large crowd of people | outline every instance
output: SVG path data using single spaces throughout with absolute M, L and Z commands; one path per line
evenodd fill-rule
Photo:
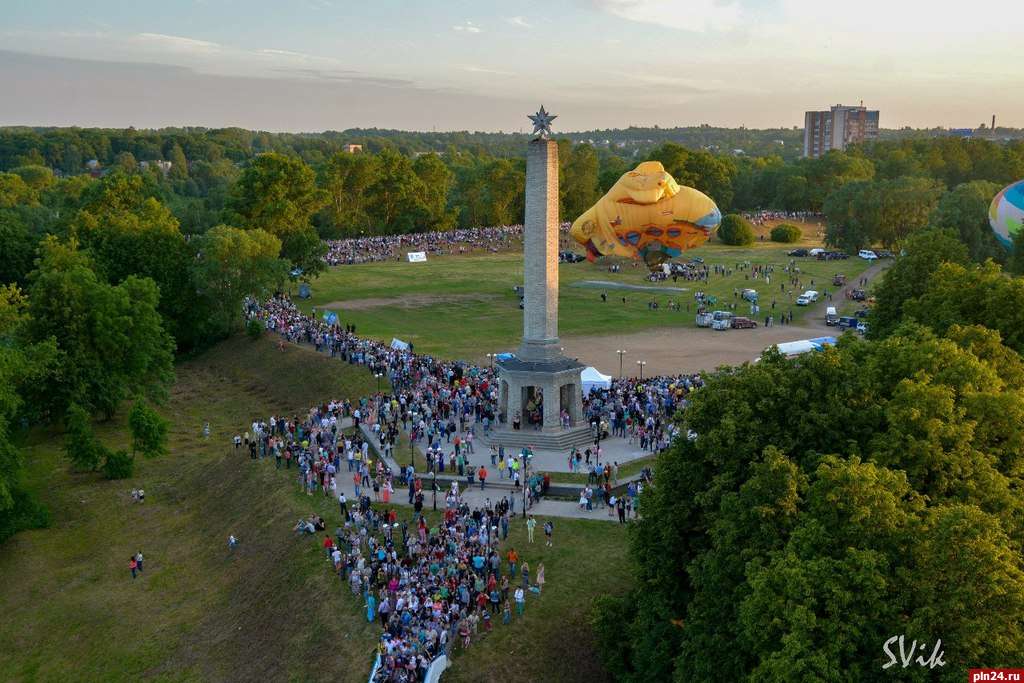
M 523 613 L 527 592 L 540 593 L 544 582 L 542 566 L 531 584 L 529 565 L 512 549 L 502 550 L 518 495 L 506 496 L 471 510 L 456 480 L 439 496 L 444 506 L 443 520 L 431 529 L 424 515 L 424 480 L 412 463 L 398 466 L 394 451 L 401 431 L 424 446 L 432 469 L 445 467 L 486 478 L 486 449 L 474 447 L 475 437 L 492 429 L 497 409 L 495 370 L 463 362 L 445 361 L 357 336 L 353 325 L 330 324 L 301 312 L 288 297 L 280 296 L 262 302 L 246 301 L 246 314 L 287 341 L 314 346 L 316 350 L 388 378 L 391 389 L 353 400 L 336 398 L 310 408 L 306 415 L 274 415 L 254 421 L 233 443 L 254 459 L 273 458 L 276 467 L 291 471 L 302 493 L 337 500 L 342 523 L 331 538 L 326 520 L 314 514 L 295 523 L 296 533 L 324 536 L 324 549 L 339 577 L 365 601 L 368 619 L 381 621 L 380 657 L 374 681 L 421 681 L 430 662 L 459 643 L 466 648 L 499 618 L 505 623 Z M 702 384 L 699 375 L 614 380 L 608 390 L 593 390 L 584 397 L 584 413 L 604 438 L 619 437 L 652 453 L 667 448 L 678 429 L 671 417 Z M 601 461 L 599 449 L 571 452 L 577 471 L 589 471 L 590 479 L 580 496 L 587 509 L 603 505 L 623 523 L 638 514 L 639 492 L 651 481 L 649 469 L 618 498 L 611 492 L 618 481 L 618 465 Z M 529 502 L 550 480 L 537 473 L 524 482 L 518 463 L 527 460 L 492 446 L 489 461 L 499 477 L 514 477 Z M 407 496 L 413 515 L 401 521 L 393 507 L 394 495 Z M 342 477 L 351 477 L 355 493 L 350 501 L 339 485 Z M 384 457 L 373 456 L 365 432 L 372 434 Z M 553 525 L 547 521 L 543 531 L 550 544 Z M 526 522 L 531 542 L 536 520 Z M 343 430 L 349 424 L 366 429 Z
M 824 223 L 824 216 L 821 212 L 804 211 L 758 210 L 758 211 L 745 212 L 743 215 L 748 221 L 755 225 L 764 225 L 769 222 L 788 221 L 797 221 L 811 223 Z
M 423 252 L 429 255 L 446 255 L 485 251 L 494 253 L 511 249 L 521 243 L 523 225 L 503 225 L 499 226 L 456 229 L 447 231 L 371 236 L 326 241 L 328 249 L 324 257 L 325 262 L 330 265 L 348 265 L 384 261 L 400 261 L 409 252 Z

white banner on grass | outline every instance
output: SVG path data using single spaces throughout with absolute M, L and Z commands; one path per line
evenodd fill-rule
M 426 262 L 427 260 L 426 252 L 421 251 L 419 252 L 408 252 L 407 255 L 408 262 L 413 263 Z

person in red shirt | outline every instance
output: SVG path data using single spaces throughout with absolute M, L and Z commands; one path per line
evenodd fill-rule
M 477 474 L 480 480 L 481 490 L 484 490 L 485 488 L 486 479 L 488 475 L 487 471 L 482 464 L 479 469 Z
M 330 558 L 334 547 L 333 541 L 329 535 L 325 535 L 323 543 L 323 547 L 325 550 L 327 557 Z

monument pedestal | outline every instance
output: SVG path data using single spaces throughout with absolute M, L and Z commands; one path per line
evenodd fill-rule
M 582 416 L 581 373 L 584 367 L 580 362 L 559 355 L 550 359 L 538 360 L 524 360 L 518 356 L 498 363 L 499 389 L 499 421 L 488 440 L 493 443 L 513 447 L 532 445 L 539 449 L 556 450 L 582 445 L 592 440 L 591 428 Z M 540 424 L 531 421 L 530 406 L 539 403 L 541 408 L 533 411 L 541 418 Z M 568 417 L 568 427 L 564 426 L 561 418 L 564 411 Z M 519 429 L 513 428 L 518 421 Z

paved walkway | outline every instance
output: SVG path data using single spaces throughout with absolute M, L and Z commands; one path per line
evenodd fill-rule
M 538 517 L 547 516 L 618 522 L 617 516 L 608 516 L 608 507 L 596 507 L 592 511 L 582 510 L 576 502 L 544 498 L 533 505 L 528 511 Z M 460 495 L 472 507 L 479 507 L 507 496 L 511 499 L 515 497 L 514 510 L 521 519 L 523 504 L 521 489 L 517 495 L 513 495 L 513 491 L 506 487 L 495 486 L 493 482 L 489 487 L 482 490 L 478 483 L 468 488 L 464 482 L 460 482 Z M 354 497 L 354 484 L 347 470 L 343 469 L 339 474 L 339 489 L 344 490 L 347 496 Z M 409 506 L 407 487 L 397 488 L 391 499 L 390 504 Z M 433 495 L 429 488 L 429 477 L 423 477 L 422 473 L 418 473 L 424 481 L 424 506 L 429 509 L 433 509 Z M 445 496 L 450 484 L 438 484 L 438 505 L 443 509 Z M 362 431 L 378 455 L 382 457 L 378 440 L 367 430 Z M 395 459 L 383 458 L 393 472 L 400 472 L 404 468 Z M 482 455 L 478 448 L 476 457 L 486 459 L 486 454 Z M 620 483 L 638 478 L 620 479 Z M 579 485 L 576 489 L 581 491 L 584 485 Z M 346 426 L 351 426 L 350 420 Z

